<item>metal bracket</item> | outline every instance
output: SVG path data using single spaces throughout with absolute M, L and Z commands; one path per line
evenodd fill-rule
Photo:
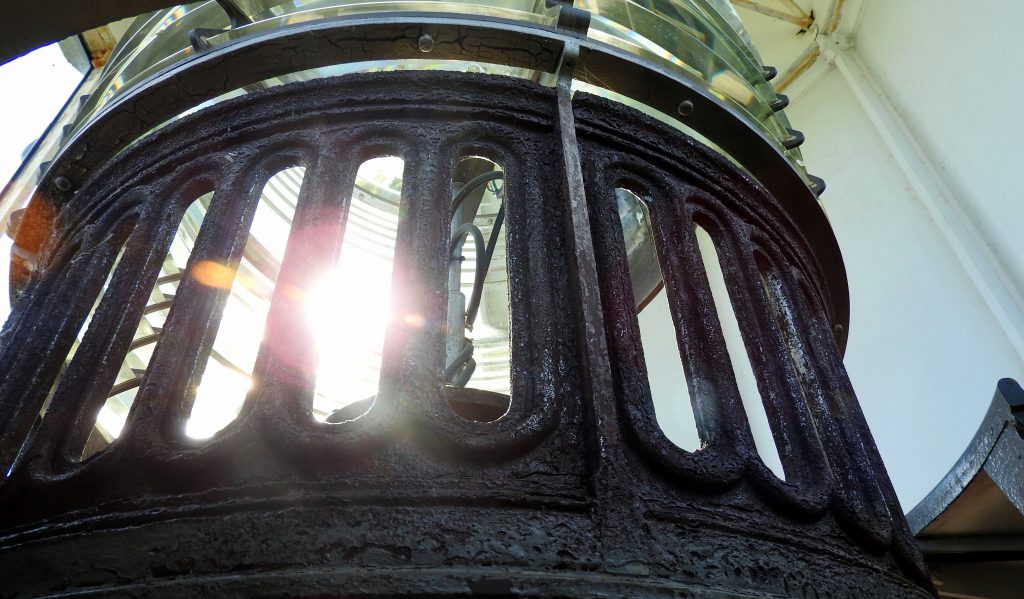
M 786 129 L 790 136 L 790 137 L 782 141 L 782 146 L 788 150 L 797 148 L 804 143 L 805 137 L 803 133 L 797 130 L 791 129 Z
M 212 48 L 212 44 L 210 44 L 207 38 L 211 36 L 218 35 L 225 32 L 224 30 L 207 28 L 195 28 L 188 32 L 189 41 L 195 53 L 199 54 Z
M 770 107 L 774 112 L 778 112 L 784 109 L 789 105 L 790 101 L 789 97 L 784 94 L 779 93 L 775 101 L 771 102 Z
M 229 18 L 230 24 L 230 28 L 233 29 L 255 22 L 232 0 L 216 0 L 217 4 L 222 8 Z
M 189 31 L 188 35 L 190 43 L 194 51 L 198 54 L 212 47 L 207 38 L 216 35 L 250 24 L 254 22 L 233 0 L 216 0 L 217 4 L 223 9 L 229 19 L 230 27 L 226 29 L 196 28 Z
M 557 29 L 564 31 L 585 35 L 589 27 L 591 15 L 588 11 L 577 8 L 573 6 L 573 0 L 545 0 L 545 5 L 549 8 L 558 7 L 559 11 L 557 21 Z
M 826 183 L 822 178 L 812 175 L 808 173 L 807 176 L 810 183 L 810 187 L 812 191 L 816 196 L 820 197 L 826 188 Z

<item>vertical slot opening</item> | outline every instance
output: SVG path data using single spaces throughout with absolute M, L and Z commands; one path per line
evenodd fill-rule
M 784 480 L 785 474 L 754 372 L 732 303 L 714 240 L 702 226 L 696 224 L 695 229 L 699 249 L 708 280 L 734 374 L 756 449 L 761 460 L 779 479 Z
M 662 284 L 663 276 L 658 259 L 648 207 L 640 197 L 627 189 L 617 188 L 615 194 L 619 221 L 622 229 L 630 277 L 638 312 L 638 321 L 644 360 L 656 419 L 665 436 L 674 444 L 687 451 L 697 451 L 701 445 L 688 383 L 676 334 L 676 326 L 672 318 L 667 296 Z
M 185 211 L 163 262 L 128 350 L 106 399 L 96 416 L 94 427 L 85 443 L 81 456 L 83 460 L 103 449 L 119 436 L 135 398 L 177 290 L 181 275 L 187 263 L 213 194 L 209 192 L 193 201 Z
M 507 265 L 507 237 L 504 168 L 483 157 L 467 157 L 457 162 L 452 181 L 453 196 L 451 203 L 447 324 L 445 338 L 445 369 L 443 375 L 447 402 L 458 415 L 471 421 L 492 422 L 502 417 L 511 406 L 511 346 L 509 285 Z
M 72 362 L 88 331 L 97 310 L 105 295 L 125 253 L 125 246 L 122 244 L 110 268 L 98 294 L 97 294 L 89 311 L 74 339 L 71 347 L 64 362 L 64 366 L 61 372 Z M 51 389 L 51 396 L 56 387 L 56 382 L 61 381 L 59 376 Z
M 261 193 L 238 268 L 207 260 L 199 261 L 192 265 L 191 275 L 201 284 L 225 290 L 227 295 L 219 327 L 204 368 L 195 390 L 195 398 L 185 429 L 187 435 L 194 438 L 209 438 L 236 418 L 246 395 L 252 386 L 252 370 L 263 338 L 266 320 L 295 212 L 296 202 L 305 172 L 304 167 L 292 167 L 279 172 L 269 179 Z
M 118 269 L 126 250 L 123 240 L 100 289 L 95 298 L 85 319 L 77 332 L 59 373 L 51 387 L 40 411 L 40 418 L 45 413 L 52 399 L 54 394 L 62 380 L 65 372 L 76 356 L 77 352 L 90 328 L 94 317 L 103 299 L 106 295 L 113 278 Z M 106 443 L 100 443 L 97 449 L 104 447 Z M 134 224 L 128 228 L 129 233 Z M 38 417 L 35 425 L 39 423 Z
M 392 316 L 392 277 L 405 162 L 395 155 L 371 159 L 361 164 L 357 172 L 338 262 L 313 286 L 308 300 L 306 317 L 312 331 L 319 358 L 313 404 L 314 415 L 318 420 L 336 423 L 357 419 L 369 410 L 378 392 L 385 336 Z

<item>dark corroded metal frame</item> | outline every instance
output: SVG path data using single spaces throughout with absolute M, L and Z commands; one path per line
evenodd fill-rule
M 208 99 L 276 76 L 323 66 L 372 60 L 425 58 L 418 41 L 425 35 L 432 39 L 431 60 L 464 60 L 491 63 L 555 74 L 568 44 L 579 49 L 573 78 L 623 95 L 672 116 L 683 102 L 692 107 L 680 120 L 730 154 L 779 200 L 817 251 L 830 292 L 840 346 L 845 345 L 849 308 L 845 270 L 834 235 L 815 198 L 815 192 L 804 182 L 775 140 L 754 126 L 742 112 L 698 84 L 665 67 L 567 30 L 489 17 L 411 12 L 331 18 L 276 28 L 228 41 L 163 71 L 113 101 L 83 132 L 69 142 L 53 163 L 40 187 L 40 195 L 60 207 L 90 173 L 144 133 Z M 16 259 L 13 275 L 17 284 L 21 263 Z M 22 248 L 30 254 L 38 249 L 31 244 Z
M 846 376 L 832 331 L 837 318 L 819 254 L 781 202 L 725 159 L 670 127 L 612 102 L 581 93 L 571 100 L 532 82 L 471 74 L 402 72 L 358 75 L 285 86 L 247 95 L 185 118 L 145 138 L 91 173 L 59 212 L 35 274 L 4 329 L 0 361 L 0 450 L 17 460 L 0 486 L 0 593 L 96 593 L 345 596 L 749 596 L 919 597 L 928 581 Z M 307 167 L 295 220 L 254 374 L 257 383 L 237 420 L 208 442 L 184 437 L 192 381 L 201 373 L 226 295 L 185 275 L 121 437 L 105 450 L 80 463 L 66 440 L 91 424 L 131 338 L 183 208 L 198 195 L 215 190 L 188 268 L 201 259 L 237 262 L 263 181 L 293 164 Z M 355 168 L 365 159 L 393 153 L 406 160 L 394 275 L 396 319 L 388 333 L 379 398 L 363 418 L 338 424 L 316 422 L 310 413 L 315 355 L 295 297 L 340 251 Z M 467 422 L 448 408 L 441 384 L 452 168 L 464 155 L 482 155 L 505 167 L 512 337 L 513 407 L 495 423 Z M 620 231 L 612 213 L 615 186 L 630 187 L 649 202 L 681 352 L 705 446 L 692 454 L 669 443 L 654 420 Z M 753 447 L 693 237 L 694 221 L 714 235 L 787 475 L 781 482 L 765 468 Z M 77 354 L 61 376 L 64 358 L 121 247 L 126 247 Z M 563 165 L 577 159 L 583 188 L 572 191 Z M 54 382 L 58 382 L 41 420 L 35 419 Z M 570 125 L 579 148 L 562 145 Z

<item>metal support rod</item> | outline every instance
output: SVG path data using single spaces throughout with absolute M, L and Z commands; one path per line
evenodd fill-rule
M 804 30 L 808 30 L 813 23 L 813 18 L 807 15 L 800 16 L 776 9 L 768 7 L 755 0 L 731 0 L 734 5 L 762 14 L 774 19 L 794 24 Z
M 566 40 L 556 77 L 558 122 L 569 211 L 569 233 L 574 278 L 578 289 L 580 308 L 578 330 L 584 350 L 584 388 L 589 401 L 588 409 L 597 448 L 592 459 L 594 493 L 601 497 L 605 512 L 600 519 L 605 523 L 599 534 L 606 539 L 605 568 L 632 574 L 642 561 L 635 553 L 645 547 L 645 540 L 636 535 L 627 540 L 622 538 L 623 531 L 608 523 L 633 518 L 629 474 L 621 470 L 622 440 L 617 421 L 613 378 L 605 325 L 597 263 L 573 109 L 571 86 L 580 48 L 578 41 L 571 38 Z
M 833 4 L 824 29 L 824 34 L 829 35 L 835 32 L 839 26 L 842 16 L 845 3 L 845 0 L 836 0 Z
M 810 18 L 810 15 L 793 0 L 779 0 L 787 6 L 792 13 L 806 18 Z
M 791 68 L 784 73 L 782 77 L 775 86 L 776 93 L 782 93 L 802 74 L 812 67 L 821 54 L 819 46 L 815 44 L 810 47 L 798 60 Z
M 253 20 L 236 4 L 234 0 L 216 0 L 218 5 L 220 5 L 229 18 L 231 30 L 245 25 L 252 24 Z
M 484 273 L 488 272 L 495 249 L 499 238 L 502 233 L 501 230 L 504 222 L 505 208 L 504 200 L 502 200 L 489 237 L 483 258 L 483 269 Z M 467 322 L 470 326 L 474 323 L 482 298 L 482 289 L 474 294 L 466 310 L 466 318 Z

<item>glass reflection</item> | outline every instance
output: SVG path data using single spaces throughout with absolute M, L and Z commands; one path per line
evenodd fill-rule
M 656 252 L 648 207 L 635 193 L 618 187 L 615 192 L 618 215 L 624 238 L 629 271 L 633 286 L 635 304 L 642 309 L 662 288 L 662 275 Z
M 550 27 L 557 19 L 557 9 L 532 0 L 477 0 L 470 2 L 418 0 L 364 2 L 331 0 L 234 0 L 251 23 L 230 27 L 228 16 L 216 2 L 197 2 L 137 17 L 111 57 L 96 90 L 82 110 L 74 131 L 79 131 L 111 101 L 161 71 L 198 55 L 188 35 L 197 29 L 213 32 L 205 38 L 212 47 L 285 26 L 336 17 L 403 12 L 460 14 L 511 20 Z M 789 123 L 784 114 L 772 112 L 770 105 L 777 97 L 772 87 L 764 78 L 761 64 L 730 5 L 719 0 L 658 1 L 654 0 L 583 0 L 575 5 L 593 14 L 587 36 L 659 64 L 697 82 L 746 113 L 752 123 L 781 141 L 788 138 Z M 406 65 L 413 69 L 412 61 L 383 60 L 370 63 L 326 66 L 308 71 L 301 78 L 286 74 L 258 85 L 246 86 L 247 91 L 295 80 Z M 507 75 L 536 78 L 537 74 L 523 69 L 498 68 Z M 792 150 L 787 153 L 796 163 L 801 157 Z M 233 95 L 238 90 L 222 90 L 224 94 Z M 463 71 L 473 63 L 463 63 Z M 491 71 L 495 64 L 482 67 Z

